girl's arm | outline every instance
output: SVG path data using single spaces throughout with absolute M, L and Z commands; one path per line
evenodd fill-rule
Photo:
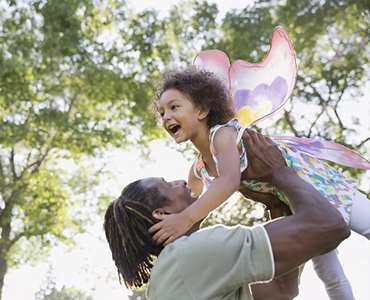
M 199 199 L 180 214 L 181 215 L 186 218 L 193 224 L 205 217 L 212 211 L 222 204 L 236 191 L 237 191 L 240 185 L 240 160 L 239 151 L 236 142 L 237 133 L 233 127 L 225 127 L 219 129 L 215 134 L 213 144 L 218 157 L 218 167 L 219 177 L 215 179 L 211 185 L 203 195 Z
M 236 144 L 236 138 L 237 134 L 234 128 L 230 127 L 219 128 L 214 137 L 214 141 L 213 145 L 218 156 L 218 165 L 219 177 L 215 179 L 207 191 L 195 202 L 179 214 L 174 214 L 162 216 L 156 216 L 161 222 L 156 224 L 149 229 L 150 234 L 156 232 L 153 238 L 157 244 L 164 243 L 166 245 L 172 242 L 187 232 L 193 224 L 207 216 L 212 211 L 226 201 L 234 192 L 238 190 L 240 183 L 240 160 L 238 148 Z

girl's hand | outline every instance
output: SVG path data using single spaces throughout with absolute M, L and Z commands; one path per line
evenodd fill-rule
M 180 214 L 161 215 L 157 214 L 153 214 L 153 217 L 162 221 L 149 228 L 149 233 L 153 233 L 156 232 L 153 238 L 157 245 L 162 244 L 166 246 L 185 234 L 193 225 L 187 218 Z

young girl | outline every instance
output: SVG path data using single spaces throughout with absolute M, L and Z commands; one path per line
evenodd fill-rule
M 190 170 L 188 184 L 195 196 L 201 195 L 205 185 L 207 191 L 189 207 L 179 214 L 162 217 L 156 216 L 163 221 L 151 227 L 150 232 L 155 233 L 153 237 L 157 244 L 163 243 L 167 245 L 183 234 L 194 224 L 223 203 L 235 192 L 241 187 L 246 187 L 254 191 L 272 193 L 276 195 L 285 203 L 289 205 L 289 200 L 285 195 L 270 184 L 243 179 L 243 173 L 247 166 L 245 149 L 238 121 L 234 118 L 234 108 L 227 87 L 213 73 L 190 68 L 182 72 L 172 73 L 168 72 L 163 75 L 154 103 L 161 117 L 164 128 L 178 144 L 190 140 L 199 151 L 197 159 Z M 350 228 L 370 239 L 370 201 L 356 189 L 357 181 L 347 177 L 328 165 L 283 143 L 276 142 L 288 166 L 292 168 L 301 178 L 310 183 L 318 190 L 340 211 Z M 313 259 L 315 270 L 326 286 L 330 299 L 354 299 L 349 282 L 343 272 L 335 251 Z

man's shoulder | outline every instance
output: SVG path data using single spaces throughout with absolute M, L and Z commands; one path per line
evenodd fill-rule
M 173 243 L 174 246 L 181 247 L 188 244 L 194 244 L 201 245 L 212 241 L 218 243 L 225 239 L 227 237 L 231 235 L 245 234 L 249 234 L 253 229 L 252 227 L 248 227 L 241 225 L 231 226 L 227 226 L 219 224 L 215 225 L 209 227 L 203 228 L 194 233 L 189 236 L 182 237 Z
M 185 256 L 189 258 L 192 256 L 198 257 L 199 256 L 203 256 L 205 253 L 217 255 L 218 252 L 226 251 L 232 247 L 237 247 L 237 243 L 242 243 L 246 240 L 250 241 L 255 239 L 255 243 L 266 240 L 263 244 L 268 243 L 268 236 L 263 226 L 248 227 L 240 225 L 232 226 L 217 225 L 205 228 L 198 231 L 189 236 L 182 237 L 171 244 L 165 247 L 160 256 Z
M 232 235 L 244 234 L 242 235 L 255 233 L 256 234 L 263 234 L 265 231 L 264 227 L 259 225 L 251 227 L 242 225 L 228 226 L 223 225 L 221 224 L 217 224 L 219 225 L 214 225 L 209 227 L 203 228 L 194 233 L 190 236 L 185 238 L 187 238 L 187 240 L 198 239 L 208 237 L 212 238 L 221 239 L 225 236 Z
M 272 254 L 269 248 L 269 238 L 263 226 L 245 227 L 240 225 L 231 227 L 221 225 L 217 225 L 197 231 L 188 237 L 182 237 L 164 248 L 158 258 L 152 270 L 149 288 L 149 293 L 154 299 L 158 299 L 153 295 L 158 295 L 170 285 L 172 290 L 167 293 L 174 299 L 186 299 L 178 295 L 196 295 L 200 299 L 210 299 L 212 295 L 230 295 L 236 293 L 243 285 L 253 282 L 271 279 L 273 275 Z M 208 275 L 200 277 L 200 274 Z M 205 291 L 204 286 L 209 287 Z M 219 274 L 224 274 L 220 278 Z

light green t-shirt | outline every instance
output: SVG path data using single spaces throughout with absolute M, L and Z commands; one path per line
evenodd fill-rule
M 182 237 L 164 248 L 153 267 L 149 284 L 147 290 L 147 297 L 151 300 L 247 300 L 253 299 L 249 286 L 250 283 L 269 281 L 274 277 L 274 269 L 273 256 L 269 239 L 264 227 L 260 226 L 251 228 L 242 226 L 228 227 L 218 225 L 213 227 L 204 229 L 194 233 L 189 237 Z

